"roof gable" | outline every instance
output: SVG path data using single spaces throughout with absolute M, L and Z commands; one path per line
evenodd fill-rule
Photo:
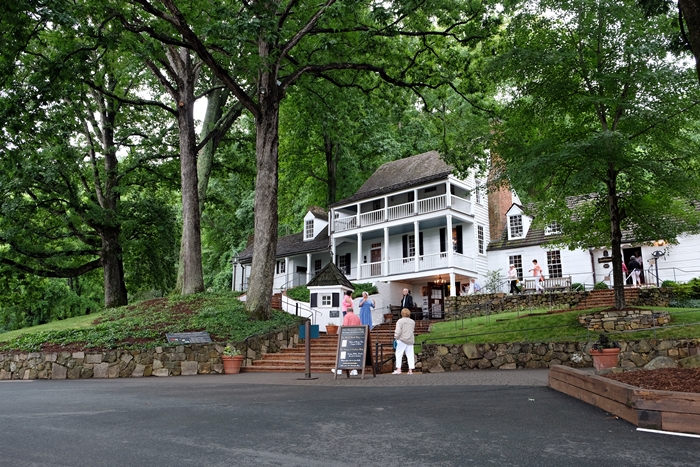
M 348 288 L 354 291 L 354 287 L 338 267 L 332 261 L 320 271 L 308 282 L 307 287 L 322 286 L 335 286 L 340 285 Z

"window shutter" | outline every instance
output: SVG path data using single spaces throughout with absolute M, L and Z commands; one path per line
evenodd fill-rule
M 463 254 L 463 244 L 462 229 L 462 225 L 457 225 L 456 228 L 457 249 L 457 253 Z
M 347 252 L 345 262 L 346 260 L 346 274 L 349 275 L 351 274 L 351 253 L 348 253 Z
M 339 307 L 340 305 L 340 294 L 338 293 L 332 293 L 332 307 Z
M 312 293 L 310 296 L 310 307 L 314 308 L 318 306 L 317 303 L 317 293 Z
M 403 235 L 402 238 L 402 246 L 403 258 L 407 258 L 408 256 L 408 235 Z
M 422 256 L 424 255 L 423 242 L 423 232 L 419 232 L 419 255 Z
M 446 250 L 446 228 L 441 228 L 440 231 L 440 252 L 445 252 Z

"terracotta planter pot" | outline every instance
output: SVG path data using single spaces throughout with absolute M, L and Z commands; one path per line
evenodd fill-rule
M 224 374 L 235 374 L 239 373 L 243 360 L 243 355 L 238 355 L 236 356 L 221 356 L 224 367 Z
M 326 325 L 326 331 L 328 335 L 336 335 L 338 331 L 338 326 L 334 325 Z
M 594 368 L 598 371 L 609 368 L 613 368 L 617 367 L 618 363 L 620 348 L 609 348 L 607 349 L 596 350 L 592 349 L 590 350 L 590 354 L 593 360 Z

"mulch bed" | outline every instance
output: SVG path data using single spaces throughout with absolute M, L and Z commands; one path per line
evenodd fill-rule
M 612 373 L 601 375 L 607 378 L 644 389 L 683 392 L 696 393 L 700 393 L 700 368 L 666 368 L 662 369 L 632 371 L 620 373 Z

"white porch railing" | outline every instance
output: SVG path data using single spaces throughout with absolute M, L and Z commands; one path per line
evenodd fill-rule
M 388 275 L 400 274 L 405 273 L 409 273 L 415 271 L 415 263 L 414 258 L 401 258 L 403 259 L 389 260 L 389 268 Z
M 354 215 L 353 217 L 347 217 L 335 219 L 334 226 L 334 230 L 337 232 L 353 229 L 357 227 L 357 219 Z
M 384 222 L 384 210 L 380 209 L 366 213 L 360 215 L 360 226 L 366 226 Z
M 364 278 L 382 276 L 382 264 L 381 260 L 380 262 L 371 263 L 367 264 L 362 264 L 360 270 L 361 268 L 361 277 Z
M 366 226 L 374 225 L 389 221 L 410 217 L 415 214 L 414 202 L 410 202 L 394 206 L 391 206 L 386 209 L 386 216 L 384 208 L 360 214 L 359 219 L 359 226 L 357 216 L 353 216 L 343 217 L 335 219 L 333 224 L 335 232 L 340 232 Z M 418 214 L 430 213 L 447 209 L 447 195 L 441 195 L 417 201 L 417 206 Z M 450 195 L 451 208 L 457 211 L 467 214 L 472 214 L 472 205 L 471 201 L 454 195 Z
M 447 252 L 421 256 L 420 261 L 419 270 L 427 270 L 436 269 L 442 267 L 447 267 Z
M 423 199 L 418 201 L 418 211 L 420 214 L 425 213 L 446 209 L 446 195 L 439 195 L 431 198 Z
M 456 210 L 468 214 L 472 214 L 472 206 L 471 201 L 465 199 L 457 196 L 451 195 L 451 207 Z
M 392 220 L 408 217 L 414 214 L 414 203 L 410 202 L 394 206 L 388 207 L 388 221 Z

